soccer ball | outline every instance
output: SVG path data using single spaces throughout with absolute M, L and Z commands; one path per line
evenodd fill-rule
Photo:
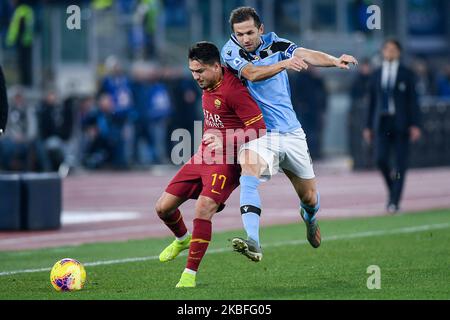
M 55 263 L 50 273 L 50 279 L 51 283 L 55 290 L 60 291 L 71 291 L 80 290 L 83 288 L 86 278 L 86 272 L 83 265 L 78 261 L 74 259 L 69 258 L 65 258 Z

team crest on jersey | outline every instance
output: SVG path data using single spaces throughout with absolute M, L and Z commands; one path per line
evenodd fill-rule
M 215 99 L 214 104 L 217 109 L 219 109 L 221 107 L 221 103 L 222 103 L 219 99 Z

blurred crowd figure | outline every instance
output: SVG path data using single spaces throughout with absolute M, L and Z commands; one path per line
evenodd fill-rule
M 132 66 L 129 73 L 116 57 L 109 57 L 105 62 L 105 74 L 99 78 L 98 90 L 95 94 L 87 96 L 70 96 L 63 99 L 52 89 L 45 90 L 40 100 L 28 98 L 24 87 L 9 87 L 10 105 L 6 133 L 0 137 L 0 171 L 22 171 L 45 172 L 56 171 L 67 175 L 71 169 L 81 167 L 92 170 L 101 169 L 121 170 L 160 164 L 170 164 L 170 153 L 172 146 L 170 133 L 179 127 L 187 130 L 194 137 L 194 121 L 202 119 L 199 109 L 201 98 L 201 93 L 191 76 L 183 70 L 175 70 L 165 69 L 149 63 L 139 62 Z
M 88 169 L 126 169 L 161 164 L 170 164 L 170 156 L 171 144 L 170 133 L 176 128 L 185 128 L 193 137 L 194 121 L 202 119 L 198 109 L 201 97 L 201 93 L 190 75 L 179 71 L 173 71 L 159 67 L 151 63 L 137 62 L 130 68 L 130 75 L 124 72 L 124 68 L 115 57 L 109 57 L 106 62 L 106 75 L 101 79 L 99 91 L 96 97 L 88 97 L 82 100 L 80 113 L 81 133 L 81 164 Z
M 298 118 L 301 122 L 307 137 L 310 154 L 313 159 L 320 159 L 322 156 L 322 136 L 324 125 L 324 120 L 327 107 L 327 90 L 325 86 L 325 81 L 319 73 L 317 68 L 310 66 L 306 71 L 300 72 L 289 72 L 289 76 L 291 87 L 291 95 L 294 108 Z
M 6 36 L 6 43 L 7 47 L 15 48 L 17 57 L 16 66 L 19 71 L 20 83 L 24 86 L 32 87 L 33 81 L 32 77 L 33 67 L 32 62 L 34 34 L 34 27 L 35 16 L 34 11 L 31 5 L 32 1 L 22 0 L 13 0 L 12 3 L 14 10 L 11 14 L 11 16 Z
M 7 171 L 31 171 L 44 172 L 64 170 L 64 166 L 70 165 L 70 157 L 68 153 L 68 142 L 72 135 L 73 126 L 74 122 L 73 117 L 73 107 L 70 100 L 67 99 L 60 103 L 54 91 L 48 91 L 42 101 L 36 106 L 31 105 L 27 100 L 24 94 L 23 88 L 13 88 L 12 99 L 9 110 L 8 121 L 6 128 L 6 132 L 0 140 L 0 169 Z
M 32 160 L 33 154 L 38 154 L 37 150 L 38 145 L 37 132 L 37 118 L 33 116 L 31 108 L 27 105 L 24 97 L 21 91 L 19 90 L 13 94 L 12 100 L 9 104 L 9 111 L 6 132 L 0 140 L 0 166 L 6 170 L 11 170 L 23 168 L 30 170 L 34 169 Z
M 439 76 L 437 85 L 438 95 L 439 96 L 448 99 L 450 99 L 450 62 L 444 66 L 443 73 Z
M 67 166 L 75 163 L 70 159 L 69 148 L 69 144 L 73 134 L 74 119 L 73 100 L 69 98 L 60 103 L 55 90 L 49 90 L 45 95 L 37 110 L 38 134 L 38 138 L 43 147 L 43 155 L 41 163 L 43 171 L 52 171 L 67 170 Z
M 134 98 L 137 103 L 135 110 L 135 134 L 133 142 L 133 153 L 134 161 L 141 165 L 152 163 L 157 164 L 168 163 L 169 159 L 168 154 L 168 131 L 169 121 L 173 112 L 173 99 L 170 95 L 168 86 L 165 82 L 161 80 L 163 76 L 159 70 L 153 65 L 143 66 L 138 64 L 133 71 L 134 79 L 133 88 Z
M 7 118 L 8 118 L 9 104 L 7 94 L 6 83 L 5 78 L 3 72 L 2 66 L 0 64 L 0 137 L 4 132 L 6 128 Z

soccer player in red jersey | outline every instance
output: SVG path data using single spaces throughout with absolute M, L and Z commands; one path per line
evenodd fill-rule
M 171 181 L 165 191 L 157 202 L 156 211 L 159 217 L 175 235 L 176 239 L 162 251 L 159 257 L 160 261 L 165 262 L 174 259 L 181 251 L 189 249 L 187 264 L 176 287 L 195 287 L 196 272 L 211 240 L 212 226 L 211 220 L 214 214 L 222 210 L 227 199 L 235 188 L 239 185 L 240 167 L 237 161 L 237 152 L 241 144 L 257 138 L 265 134 L 265 125 L 261 111 L 250 95 L 245 86 L 225 67 L 221 65 L 219 49 L 213 44 L 208 42 L 199 42 L 189 49 L 189 68 L 194 78 L 203 90 L 202 105 L 204 116 L 204 132 L 201 146 L 197 152 L 180 170 Z M 196 199 L 195 213 L 192 236 L 188 231 L 180 211 L 178 207 L 188 199 Z

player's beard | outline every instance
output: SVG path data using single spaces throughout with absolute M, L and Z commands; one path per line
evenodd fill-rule
M 197 82 L 201 89 L 206 90 L 214 88 L 220 81 L 220 79 L 216 81 L 215 79 L 213 80 L 204 80 L 203 79 L 202 84 L 198 81 Z

